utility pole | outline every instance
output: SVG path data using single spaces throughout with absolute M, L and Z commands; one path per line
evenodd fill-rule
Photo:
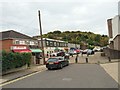
M 42 50 L 43 58 L 43 64 L 45 64 L 45 59 L 44 50 L 43 41 L 42 34 L 42 30 L 41 21 L 40 10 L 38 12 L 39 17 L 39 21 L 40 31 L 41 43 Z

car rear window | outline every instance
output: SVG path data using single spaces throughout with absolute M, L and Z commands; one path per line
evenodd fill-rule
M 49 57 L 48 62 L 51 62 L 58 61 L 58 59 L 54 58 L 50 58 Z

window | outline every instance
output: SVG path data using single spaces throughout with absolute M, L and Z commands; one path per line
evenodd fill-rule
M 53 46 L 53 41 L 50 41 L 50 46 Z
M 46 46 L 49 46 L 49 41 L 46 41 Z
M 25 41 L 19 41 L 19 44 L 25 44 Z
M 57 44 L 58 48 L 60 45 L 60 43 L 58 41 Z
M 19 44 L 19 40 L 15 40 L 15 44 Z
M 34 45 L 36 44 L 32 41 L 30 41 L 30 45 Z
M 55 41 L 54 44 L 55 47 L 57 45 Z
M 26 41 L 26 44 L 29 45 L 31 43 L 28 41 Z

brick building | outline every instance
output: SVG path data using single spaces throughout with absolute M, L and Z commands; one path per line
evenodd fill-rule
M 38 43 L 38 40 L 37 39 L 33 39 L 33 38 L 24 34 L 17 32 L 13 30 L 8 30 L 10 31 L 6 31 L 0 32 L 0 38 L 1 36 L 0 41 L 1 46 L 0 51 L 5 50 L 3 51 L 10 52 L 15 52 L 24 53 L 28 53 L 28 52 L 32 53 L 32 55 L 36 57 L 35 59 L 38 57 L 40 57 L 40 52 L 41 54 L 42 50 L 41 51 Z

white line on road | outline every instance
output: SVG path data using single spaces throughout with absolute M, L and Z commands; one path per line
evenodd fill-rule
M 33 73 L 19 78 L 5 83 L 1 84 L 0 83 L 0 87 L 4 86 L 8 84 L 14 83 L 15 82 L 26 78 L 39 73 L 43 71 L 39 71 L 34 73 Z

